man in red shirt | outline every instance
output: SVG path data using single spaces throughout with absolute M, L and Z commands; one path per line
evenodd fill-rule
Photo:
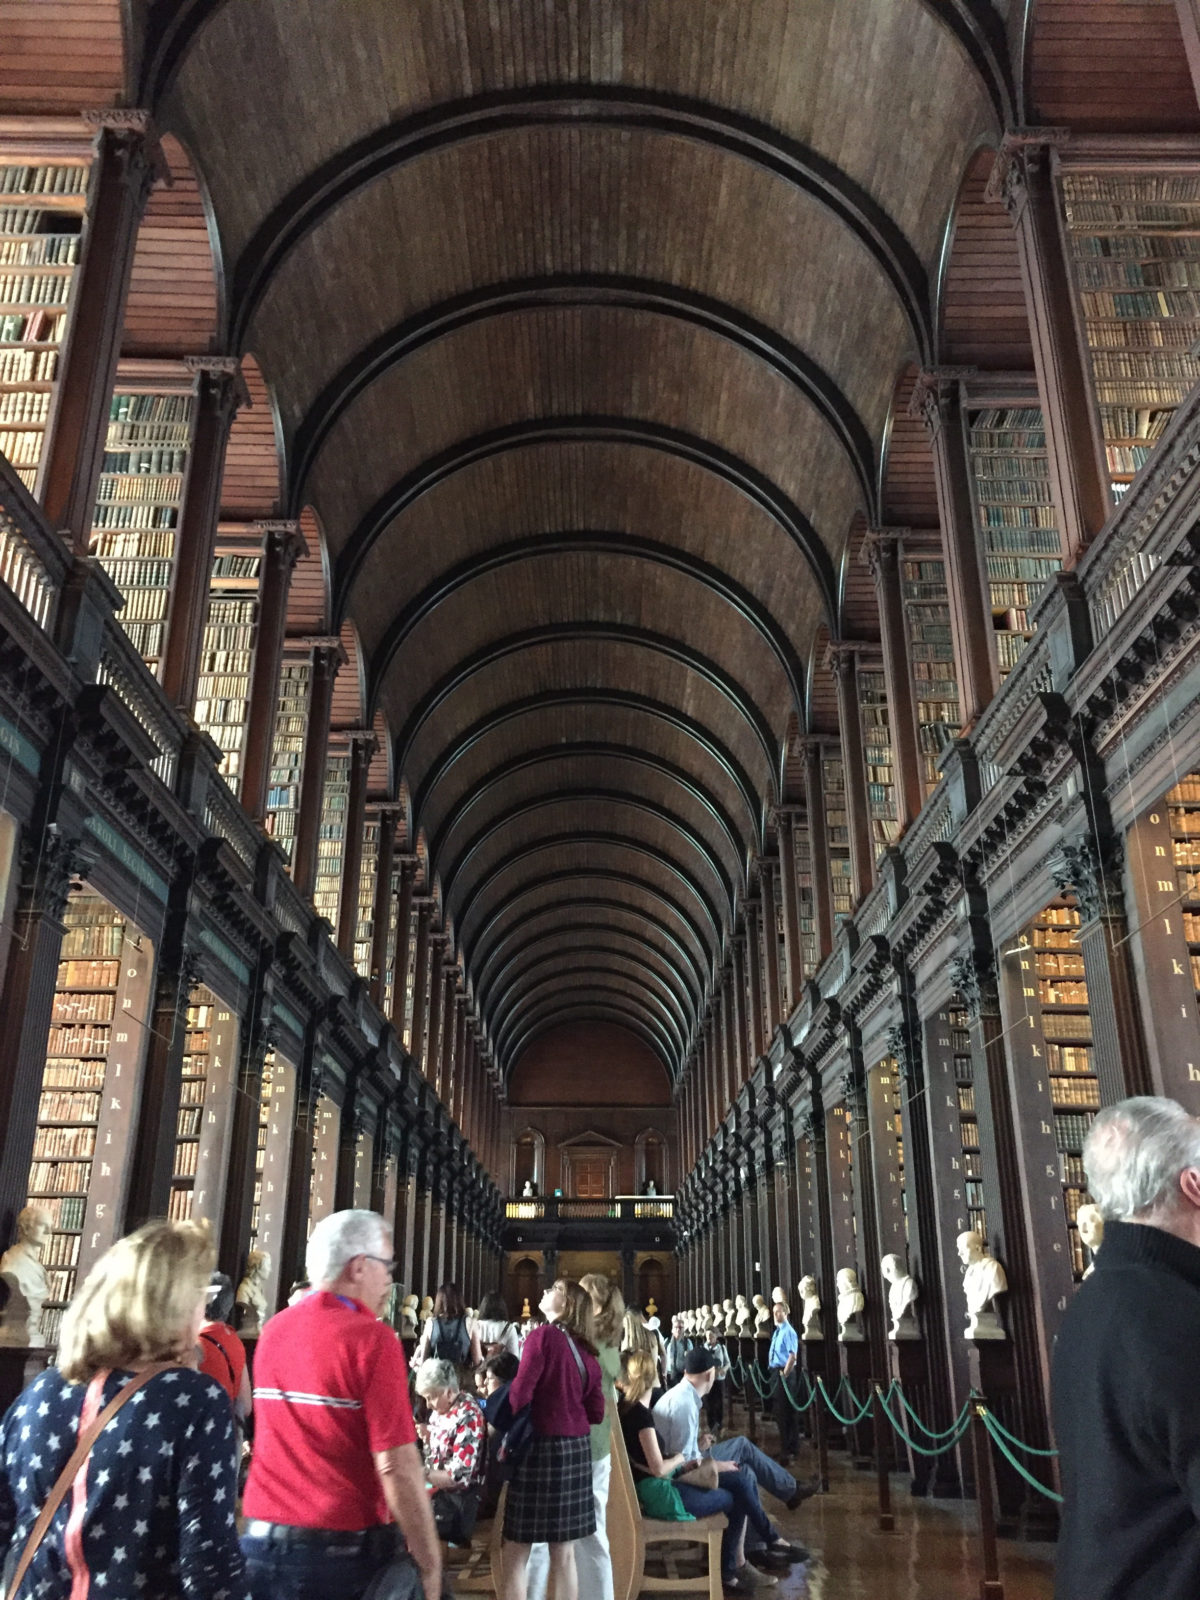
M 407 1367 L 399 1340 L 378 1318 L 390 1294 L 393 1266 L 391 1233 L 380 1215 L 363 1209 L 334 1213 L 317 1224 L 308 1242 L 306 1262 L 313 1293 L 266 1322 L 254 1356 L 255 1444 L 243 1507 L 248 1522 L 243 1540 L 250 1600 L 358 1600 L 370 1581 L 394 1557 L 398 1524 L 430 1600 L 440 1595 L 441 1561 L 409 1399 Z

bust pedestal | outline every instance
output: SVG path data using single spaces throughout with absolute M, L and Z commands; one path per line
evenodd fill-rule
M 873 1390 L 872 1364 L 869 1344 L 863 1339 L 849 1342 L 839 1342 L 839 1356 L 841 1371 L 860 1403 L 864 1403 Z M 845 1431 L 854 1466 L 861 1469 L 875 1470 L 873 1430 L 870 1412 L 859 1423 Z M 836 1402 L 838 1410 L 844 1415 L 854 1415 L 859 1407 L 851 1403 L 844 1389 Z
M 0 1414 L 4 1413 L 26 1386 L 42 1371 L 53 1364 L 55 1353 L 54 1349 L 44 1346 L 26 1346 L 6 1345 L 0 1347 Z
M 888 1340 L 889 1376 L 901 1384 L 909 1403 L 929 1426 L 934 1426 L 926 1349 L 922 1340 L 909 1338 L 901 1341 Z M 906 1457 L 911 1477 L 910 1490 L 915 1497 L 932 1493 L 936 1498 L 959 1498 L 962 1493 L 962 1482 L 958 1466 L 959 1450 L 950 1451 L 936 1457 L 927 1457 L 909 1449 L 897 1435 L 897 1445 Z M 927 1446 L 932 1444 L 903 1412 L 897 1396 L 888 1405 L 904 1422 L 906 1430 L 919 1442 Z M 947 1416 L 940 1425 L 947 1426 L 951 1419 Z
M 1021 1433 L 1014 1351 L 1010 1341 L 986 1339 L 978 1342 L 968 1340 L 968 1375 L 971 1388 L 979 1393 L 1004 1426 L 1020 1437 Z M 1026 1532 L 1026 1516 L 1033 1498 L 1039 1498 L 1034 1490 L 1028 1488 L 998 1450 L 992 1449 L 991 1456 L 997 1503 L 997 1532 L 1003 1537 L 1016 1537 Z

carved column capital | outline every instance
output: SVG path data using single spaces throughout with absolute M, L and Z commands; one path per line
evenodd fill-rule
M 998 991 L 994 958 L 990 955 L 973 952 L 951 958 L 950 969 L 952 984 L 959 994 L 970 1019 L 974 1021 L 986 1012 L 995 1012 L 998 1008 Z
M 909 529 L 901 527 L 878 527 L 868 529 L 860 549 L 860 559 L 871 571 L 877 582 L 883 574 L 891 574 L 897 570 L 902 548 L 902 542 Z
M 1047 159 L 1050 149 L 1066 144 L 1070 131 L 1064 127 L 1046 126 L 1009 130 L 1003 135 L 984 192 L 985 202 L 1002 203 L 1014 221 L 1019 218 L 1028 202 L 1030 173 Z
M 268 560 L 290 573 L 301 556 L 308 555 L 308 547 L 298 521 L 289 519 L 273 519 L 269 520 L 257 520 L 250 526 L 265 537 L 265 554 Z
M 1124 916 L 1124 899 L 1120 872 L 1122 855 L 1120 843 L 1113 838 L 1102 856 L 1091 836 L 1086 834 L 1060 844 L 1059 858 L 1050 871 L 1060 893 L 1073 893 L 1083 924 L 1091 923 L 1107 915 Z

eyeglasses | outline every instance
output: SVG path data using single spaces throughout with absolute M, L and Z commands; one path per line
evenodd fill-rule
M 396 1258 L 384 1258 L 364 1252 L 364 1259 L 368 1259 L 376 1262 L 384 1266 L 390 1274 L 394 1273 L 397 1263 Z

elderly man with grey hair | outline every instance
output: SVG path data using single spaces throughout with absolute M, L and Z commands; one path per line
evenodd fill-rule
M 1200 1122 L 1169 1098 L 1138 1097 L 1110 1106 L 1097 1115 L 1082 1151 L 1089 1190 L 1105 1221 L 1104 1247 L 1063 1318 L 1053 1359 L 1053 1413 L 1064 1497 L 1063 1518 L 1056 1559 L 1056 1600 L 1194 1600 L 1200 1593 Z
M 250 1600 L 358 1600 L 375 1577 L 397 1559 L 397 1523 L 429 1600 L 441 1594 L 441 1560 L 408 1393 L 408 1371 L 399 1339 L 379 1318 L 392 1288 L 392 1234 L 381 1215 L 365 1210 L 346 1210 L 327 1216 L 313 1228 L 305 1257 L 313 1292 L 267 1321 L 254 1356 L 256 1442 L 242 1509 L 247 1520 L 243 1542 Z M 413 1596 L 419 1593 L 416 1573 L 411 1573 Z

